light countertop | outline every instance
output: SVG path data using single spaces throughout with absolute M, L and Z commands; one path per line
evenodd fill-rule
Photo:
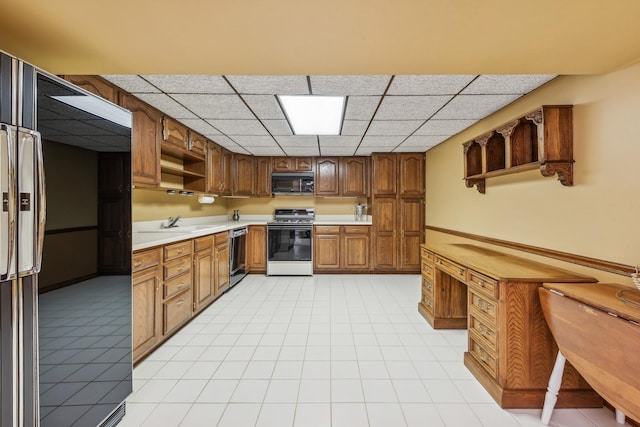
M 265 225 L 272 220 L 272 215 L 241 215 L 240 221 L 233 221 L 224 216 L 201 217 L 195 218 L 185 218 L 180 220 L 177 227 L 170 229 L 163 229 L 162 225 L 166 224 L 166 221 L 156 221 L 134 222 L 133 227 L 133 241 L 132 250 L 135 251 L 217 233 L 223 232 L 252 225 Z M 317 215 L 313 225 L 372 225 L 371 215 L 364 221 L 356 221 L 353 215 Z

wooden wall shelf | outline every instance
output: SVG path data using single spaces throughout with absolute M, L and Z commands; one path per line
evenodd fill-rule
M 556 175 L 561 184 L 567 186 L 573 186 L 573 140 L 572 105 L 563 106 L 543 106 L 470 141 L 464 142 L 465 185 L 470 188 L 475 186 L 480 193 L 485 193 L 485 179 L 539 168 L 542 175 L 546 177 Z

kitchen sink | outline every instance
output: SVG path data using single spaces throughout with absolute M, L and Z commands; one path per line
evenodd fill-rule
M 139 232 L 146 233 L 189 233 L 207 230 L 213 231 L 225 229 L 225 225 L 198 224 L 200 225 L 193 225 L 179 226 L 168 228 L 149 229 L 145 230 L 139 230 Z

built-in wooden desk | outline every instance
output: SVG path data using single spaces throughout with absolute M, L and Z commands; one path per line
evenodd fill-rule
M 596 279 L 477 246 L 465 244 L 422 244 L 421 248 L 422 264 L 422 297 L 417 309 L 435 329 L 469 328 L 468 349 L 464 356 L 464 364 L 503 408 L 542 408 L 549 377 L 557 354 L 557 347 L 543 317 L 537 290 L 544 282 L 567 283 L 595 283 Z M 602 400 L 573 368 L 568 366 L 565 372 L 557 407 L 602 407 Z

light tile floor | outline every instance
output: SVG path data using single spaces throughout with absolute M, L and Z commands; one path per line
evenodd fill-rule
M 134 371 L 134 393 L 128 401 L 127 414 L 119 427 L 230 426 L 318 427 L 401 426 L 440 427 L 523 427 L 540 426 L 540 410 L 502 410 L 463 365 L 463 354 L 467 345 L 467 331 L 433 330 L 417 312 L 417 303 L 420 298 L 420 277 L 416 275 L 319 275 L 312 277 L 268 277 L 250 274 L 136 367 Z M 557 427 L 617 427 L 613 412 L 604 409 L 559 409 L 554 411 L 550 425 Z

